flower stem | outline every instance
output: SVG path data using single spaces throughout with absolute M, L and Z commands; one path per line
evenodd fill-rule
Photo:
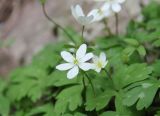
M 82 37 L 84 40 L 84 34 L 85 26 L 83 24 L 82 31 Z
M 118 31 L 119 25 L 118 13 L 115 13 L 115 19 L 116 23 L 115 24 L 116 30 L 115 31 L 116 35 L 119 35 L 119 29 Z
M 86 101 L 86 88 L 85 81 L 85 77 L 84 75 L 82 79 L 83 86 L 82 97 L 85 104 Z
M 85 26 L 83 24 L 82 31 L 82 42 L 85 42 L 84 37 Z
M 85 83 L 85 78 L 84 75 L 82 81 L 84 88 L 85 89 L 86 88 Z
M 93 91 L 95 98 L 96 96 L 96 95 L 95 91 L 94 86 L 91 80 L 86 72 L 84 72 L 84 73 L 88 80 L 91 85 L 91 87 Z
M 112 78 L 110 74 L 107 70 L 107 69 L 104 68 L 103 70 L 105 71 L 108 77 L 112 80 Z
M 57 27 L 63 31 L 73 43 L 76 43 L 72 36 L 60 25 L 51 18 L 47 13 L 45 6 L 45 4 L 42 4 L 42 9 L 45 16 L 45 17 Z
M 109 27 L 108 28 L 108 23 L 104 18 L 103 22 L 105 25 L 105 27 L 109 35 L 112 35 L 112 33 Z

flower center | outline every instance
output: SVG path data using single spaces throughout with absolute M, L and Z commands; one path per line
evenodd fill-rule
M 98 13 L 101 15 L 103 15 L 103 11 L 100 9 L 99 8 Z
M 97 66 L 100 68 L 102 68 L 102 62 L 98 61 Z
M 76 65 L 79 63 L 77 59 L 75 59 L 74 62 L 75 66 Z

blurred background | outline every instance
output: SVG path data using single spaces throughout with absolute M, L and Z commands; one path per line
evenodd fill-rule
M 42 8 L 38 0 L 0 0 L 0 43 L 12 43 L 8 46 L 0 46 L 0 76 L 5 76 L 12 70 L 16 67 L 26 64 L 30 62 L 34 54 L 41 50 L 47 43 L 51 42 L 55 42 L 59 39 L 59 35 L 54 33 L 54 25 L 49 22 L 44 16 L 43 11 L 42 13 Z M 80 32 L 81 27 L 75 20 L 71 15 L 70 6 L 79 3 L 85 9 L 86 13 L 93 8 L 99 7 L 102 4 L 91 0 L 47 0 L 46 6 L 48 13 L 54 20 L 64 27 L 67 26 L 71 26 L 75 28 L 77 32 Z M 150 2 L 150 0 L 127 0 L 123 6 L 123 10 L 119 13 L 119 30 L 121 33 L 125 33 L 125 29 L 130 19 L 141 21 L 143 17 L 140 13 L 142 7 Z M 84 34 L 87 40 L 91 40 L 98 36 L 100 36 L 104 27 L 103 23 L 99 22 L 100 23 L 95 23 L 87 27 L 87 31 Z M 108 22 L 109 26 L 114 33 L 115 22 L 114 17 L 109 17 Z

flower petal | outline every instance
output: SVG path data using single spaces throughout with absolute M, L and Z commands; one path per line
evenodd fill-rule
M 98 62 L 99 58 L 96 56 L 93 57 L 93 61 L 96 65 L 96 62 Z
M 89 63 L 82 63 L 80 64 L 79 65 L 79 66 L 82 70 L 87 71 L 91 69 L 93 69 L 93 64 Z
M 62 71 L 71 69 L 74 65 L 74 64 L 69 63 L 65 63 L 63 64 L 57 65 L 56 68 L 57 69 Z
M 62 51 L 61 54 L 62 58 L 66 61 L 69 62 L 73 62 L 75 58 L 73 56 L 71 53 L 64 51 Z
M 92 16 L 93 16 L 93 18 L 92 22 L 97 21 L 97 18 L 99 18 L 98 9 L 94 9 L 92 10 L 88 13 L 87 17 Z
M 76 53 L 76 59 L 80 59 L 84 57 L 86 53 L 87 47 L 87 45 L 86 44 L 82 44 L 79 48 Z
M 117 0 L 118 3 L 123 3 L 127 0 Z
M 104 52 L 101 52 L 100 55 L 100 60 L 103 62 L 107 61 L 106 60 L 106 56 Z
M 108 2 L 106 2 L 101 8 L 102 12 L 103 11 L 109 10 L 111 4 Z
M 108 64 L 108 60 L 104 62 L 102 68 L 106 68 L 104 67 Z
M 77 19 L 80 24 L 84 25 L 84 26 L 89 24 L 93 22 L 94 16 L 90 15 L 90 16 L 85 17 L 87 16 L 79 16 L 78 19 Z
M 121 5 L 117 3 L 113 3 L 115 4 L 112 4 L 112 10 L 117 13 L 120 12 L 121 8 Z
M 96 67 L 94 70 L 98 73 L 100 73 L 101 69 L 101 68 Z
M 79 16 L 85 16 L 82 9 L 80 5 L 76 5 L 75 7 L 75 11 L 78 17 Z
M 88 15 L 89 16 L 93 16 L 93 20 L 91 22 L 99 21 L 103 19 L 104 18 L 104 14 L 102 13 L 101 15 L 100 10 L 101 9 L 95 9 L 91 11 Z
M 96 16 L 98 11 L 98 9 L 94 9 L 90 11 L 87 16 L 92 16 L 90 15 L 95 16 Z
M 106 3 L 101 7 L 103 8 L 101 8 L 104 13 L 104 15 L 103 13 L 104 17 L 107 17 L 111 15 L 112 13 L 112 11 L 110 7 L 111 7 L 111 4 L 110 3 Z
M 81 25 L 86 25 L 87 24 L 86 19 L 86 17 L 84 16 L 79 16 L 77 20 Z
M 72 79 L 78 75 L 79 71 L 79 70 L 78 66 L 74 66 L 71 70 L 68 71 L 67 76 L 68 79 Z
M 78 15 L 76 13 L 74 6 L 71 6 L 71 10 L 72 14 L 76 20 L 78 19 Z
M 82 63 L 87 61 L 91 59 L 91 57 L 92 59 L 94 55 L 92 54 L 94 53 L 87 53 L 80 61 L 81 63 L 82 61 Z

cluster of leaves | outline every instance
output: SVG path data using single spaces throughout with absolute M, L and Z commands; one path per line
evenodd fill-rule
M 0 80 L 0 114 L 3 116 L 11 115 L 9 116 L 147 116 L 153 116 L 151 115 L 160 116 L 160 98 L 159 94 L 160 82 L 160 70 L 159 72 L 160 62 L 159 58 L 160 56 L 160 26 L 160 5 L 156 3 L 152 3 L 143 9 L 144 21 L 140 22 L 131 21 L 127 29 L 127 33 L 122 36 L 114 36 L 97 38 L 95 47 L 88 49 L 96 53 L 100 51 L 106 52 L 109 64 L 106 68 L 109 72 L 111 78 L 102 71 L 99 75 L 93 71 L 88 72 L 88 75 L 94 86 L 94 91 L 89 81 L 82 75 L 78 75 L 78 77 L 72 80 L 68 80 L 66 77 L 66 73 L 55 70 L 55 66 L 61 62 L 60 52 L 64 47 L 67 49 L 73 46 L 66 46 L 64 42 L 49 45 L 37 55 L 33 59 L 32 63 L 26 66 L 18 68 L 10 74 L 9 81 Z M 80 39 L 80 37 L 73 32 L 71 32 L 78 44 Z M 83 81 L 85 81 L 85 86 L 82 85 Z

